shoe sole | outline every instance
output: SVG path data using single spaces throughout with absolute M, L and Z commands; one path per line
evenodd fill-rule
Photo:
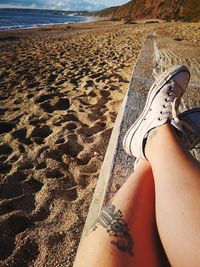
M 132 139 L 129 141 L 129 150 L 126 149 L 126 144 L 127 138 L 132 130 L 134 128 L 138 125 L 138 126 L 132 135 L 133 136 L 137 130 L 141 123 L 144 117 L 144 115 L 146 115 L 151 105 L 153 100 L 163 87 L 169 80 L 173 78 L 174 75 L 176 75 L 181 72 L 186 72 L 189 74 L 189 78 L 188 81 L 190 80 L 190 73 L 187 67 L 185 66 L 179 66 L 181 67 L 177 67 L 174 69 L 168 70 L 161 75 L 158 80 L 155 81 L 151 87 L 148 94 L 145 106 L 141 114 L 135 122 L 129 129 L 126 134 L 123 141 L 123 146 L 126 152 L 130 155 L 132 155 L 130 148 L 130 146 Z M 154 88 L 159 87 L 156 89 Z

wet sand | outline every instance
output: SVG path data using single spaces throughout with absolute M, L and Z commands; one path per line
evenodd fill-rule
M 36 29 L 0 32 L 0 49 L 1 53 L 0 74 L 0 220 L 0 230 L 2 234 L 0 242 L 0 266 L 21 266 L 52 266 L 72 266 L 78 243 L 99 173 L 116 116 L 128 86 L 132 70 L 147 34 L 153 33 L 170 36 L 178 42 L 182 40 L 196 43 L 200 41 L 200 23 L 168 23 L 124 24 L 124 22 L 99 21 L 91 23 L 45 27 Z

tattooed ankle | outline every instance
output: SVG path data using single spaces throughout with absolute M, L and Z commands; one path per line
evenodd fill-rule
M 111 240 L 111 244 L 115 246 L 121 251 L 127 253 L 132 256 L 134 255 L 133 250 L 134 243 L 132 238 L 129 232 L 127 223 L 125 222 L 123 218 L 122 213 L 120 210 L 116 210 L 116 207 L 113 205 L 109 205 L 102 210 L 98 219 L 94 227 L 93 226 L 93 231 L 97 230 L 98 224 L 99 224 L 104 227 L 109 235 L 110 236 L 115 237 L 115 240 Z
M 148 133 L 147 141 L 149 141 L 153 139 L 157 134 L 157 129 L 156 128 L 152 128 L 154 129 L 150 130 L 149 135 Z

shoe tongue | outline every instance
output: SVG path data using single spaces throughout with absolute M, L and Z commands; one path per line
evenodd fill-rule
M 171 105 L 172 105 L 172 116 L 170 122 L 171 120 L 171 124 L 178 130 L 181 131 L 183 131 L 182 125 L 180 120 L 179 119 L 177 114 L 178 112 L 178 107 L 180 103 L 179 99 L 177 98 L 175 98 Z

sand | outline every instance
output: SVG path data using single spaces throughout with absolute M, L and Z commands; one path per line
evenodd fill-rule
M 94 189 L 96 184 L 114 122 L 121 103 L 127 90 L 133 67 L 147 34 L 154 32 L 161 35 L 169 35 L 178 40 L 183 40 L 198 43 L 200 39 L 200 23 L 168 23 L 124 24 L 124 22 L 99 21 L 89 23 L 13 31 L 0 33 L 0 49 L 1 53 L 0 64 L 0 202 L 0 266 L 20 267 L 27 266 L 71 267 L 73 262 Z

